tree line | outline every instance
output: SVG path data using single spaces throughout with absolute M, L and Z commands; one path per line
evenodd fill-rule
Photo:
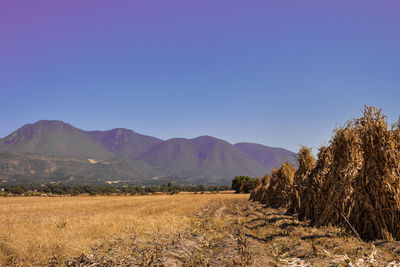
M 4 185 L 0 186 L 0 196 L 19 195 L 31 196 L 50 195 L 69 195 L 74 196 L 83 194 L 96 195 L 143 195 L 155 193 L 159 193 L 176 194 L 180 192 L 192 192 L 196 193 L 213 192 L 226 191 L 232 189 L 228 186 L 214 186 L 194 185 L 190 186 L 174 185 L 170 183 L 166 185 L 158 186 L 154 186 L 116 185 L 74 185 L 58 184 L 36 185 Z
M 143 195 L 157 193 L 161 193 L 176 194 L 180 192 L 192 192 L 196 193 L 215 192 L 231 190 L 235 190 L 236 193 L 250 193 L 254 188 L 256 179 L 248 176 L 236 176 L 232 181 L 232 186 L 215 186 L 193 185 L 177 185 L 169 183 L 166 185 L 157 186 L 159 185 L 144 186 L 134 185 L 90 185 L 54 184 L 48 184 L 44 185 L 32 184 L 23 184 L 19 185 L 11 184 L 5 184 L 0 186 L 0 196 L 8 196 L 21 195 L 30 196 L 53 195 L 69 195 L 74 196 L 83 194 L 94 195 Z

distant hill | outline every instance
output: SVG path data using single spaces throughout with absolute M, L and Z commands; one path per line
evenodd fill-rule
M 223 179 L 231 179 L 235 176 L 240 175 L 259 176 L 265 173 L 264 167 L 246 154 L 227 142 L 219 139 L 208 136 L 197 137 L 199 138 L 189 139 L 177 138 L 168 140 L 157 145 L 138 158 L 147 163 L 158 171 L 170 175 L 176 175 L 190 177 L 203 177 Z
M 119 128 L 107 131 L 84 131 L 62 121 L 53 121 L 44 120 L 31 124 L 27 124 L 4 138 L 0 139 L 0 181 L 23 181 L 32 182 L 55 181 L 70 181 L 78 183 L 97 182 L 102 182 L 110 180 L 121 180 L 144 184 L 164 184 L 170 181 L 188 184 L 230 184 L 232 178 L 239 175 L 262 176 L 273 167 L 279 167 L 282 161 L 295 161 L 295 153 L 279 148 L 273 148 L 257 144 L 241 143 L 233 145 L 223 140 L 208 136 L 203 136 L 191 139 L 175 138 L 166 141 L 153 137 L 140 134 L 128 129 Z
M 36 154 L 28 153 L 0 153 L 0 181 L 27 183 L 61 182 L 84 183 L 95 183 L 109 181 L 127 181 L 142 184 L 147 184 L 149 179 L 159 174 L 142 161 L 116 158 L 105 161 L 100 161 L 69 157 L 48 157 Z
M 140 155 L 144 153 L 153 147 L 157 144 L 161 143 L 163 140 L 153 137 L 139 134 L 129 129 L 118 128 L 113 130 L 105 131 L 87 131 L 88 135 L 94 138 L 110 151 L 119 157 L 125 158 L 136 159 Z
M 282 162 L 291 162 L 297 166 L 297 154 L 288 150 L 281 148 L 275 148 L 253 143 L 248 143 L 242 142 L 244 143 L 238 143 L 233 145 L 248 155 L 262 165 L 266 171 L 270 172 L 274 168 L 279 167 Z
M 96 140 L 81 130 L 61 121 L 54 121 L 42 120 L 32 124 L 27 124 L 0 141 L 0 152 L 34 153 L 46 156 L 61 157 L 93 158 L 100 159 L 108 159 L 113 158 L 116 156 Z

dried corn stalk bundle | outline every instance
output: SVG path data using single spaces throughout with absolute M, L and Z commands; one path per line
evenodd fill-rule
M 289 193 L 293 184 L 294 176 L 296 169 L 292 164 L 288 163 L 283 163 L 279 169 L 273 169 L 272 172 L 269 184 L 262 197 L 261 202 L 273 208 L 286 207 L 288 206 L 290 200 Z
M 317 226 L 331 224 L 341 225 L 357 232 L 363 239 L 400 239 L 400 151 L 399 124 L 389 131 L 385 116 L 381 114 L 381 110 L 371 107 L 365 107 L 363 118 L 350 120 L 346 126 L 335 131 L 330 147 L 332 154 L 332 161 L 328 172 L 322 183 L 317 203 L 321 203 L 311 215 L 312 222 Z
M 262 186 L 262 180 L 258 177 L 257 176 L 255 186 L 253 190 L 250 194 L 250 199 L 253 200 L 257 200 L 257 195 L 260 190 Z
M 262 183 L 262 187 L 260 191 L 259 190 L 258 200 L 262 202 L 266 199 L 267 190 L 270 184 L 271 178 L 272 177 L 268 174 L 266 174 L 263 178 Z
M 298 211 L 298 217 L 300 220 L 316 218 L 320 203 L 319 200 L 325 194 L 322 190 L 322 186 L 331 167 L 332 161 L 332 151 L 330 147 L 322 146 L 319 150 L 317 162 L 315 168 L 311 172 L 305 179 L 303 189 L 300 193 L 300 199 Z
M 269 185 L 270 181 L 270 175 L 266 174 L 263 178 L 262 180 L 258 178 L 256 181 L 256 185 L 255 189 L 251 192 L 250 199 L 255 201 L 259 201 L 261 202 L 265 196 L 265 194 Z
M 302 146 L 298 154 L 298 161 L 299 167 L 296 172 L 294 176 L 294 183 L 291 189 L 290 194 L 290 202 L 289 207 L 286 213 L 291 214 L 297 213 L 300 205 L 300 196 L 301 192 L 305 190 L 306 182 L 305 182 L 308 177 L 315 166 L 315 160 L 312 154 L 311 148 L 306 147 Z

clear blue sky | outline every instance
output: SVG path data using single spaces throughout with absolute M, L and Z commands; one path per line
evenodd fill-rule
M 163 0 L 129 1 L 39 1 L 1 1 L 0 7 L 0 137 L 4 137 L 24 124 L 43 119 L 62 120 L 87 130 L 121 127 L 165 139 L 176 137 L 190 138 L 202 135 L 210 135 L 232 142 L 246 141 L 287 148 L 297 152 L 300 144 L 316 147 L 329 141 L 332 129 L 353 116 L 359 116 L 363 104 L 380 106 L 392 121 L 400 116 L 400 1 L 352 0 L 340 1 L 268 1 L 264 0 L 188 1 Z

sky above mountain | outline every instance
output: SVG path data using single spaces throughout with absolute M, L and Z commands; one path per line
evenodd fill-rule
M 202 135 L 212 135 L 233 143 L 246 141 L 281 147 L 297 151 L 300 144 L 316 147 L 329 141 L 333 128 L 353 116 L 359 116 L 364 104 L 381 107 L 393 122 L 399 117 L 400 79 L 400 4 L 399 0 L 383 1 L 268 1 L 264 0 L 246 1 L 160 1 L 39 1 L 3 1 L 0 6 L 0 137 L 4 137 L 24 124 L 44 119 L 63 120 L 85 130 L 104 130 L 123 127 L 164 139 L 178 136 L 191 138 Z

